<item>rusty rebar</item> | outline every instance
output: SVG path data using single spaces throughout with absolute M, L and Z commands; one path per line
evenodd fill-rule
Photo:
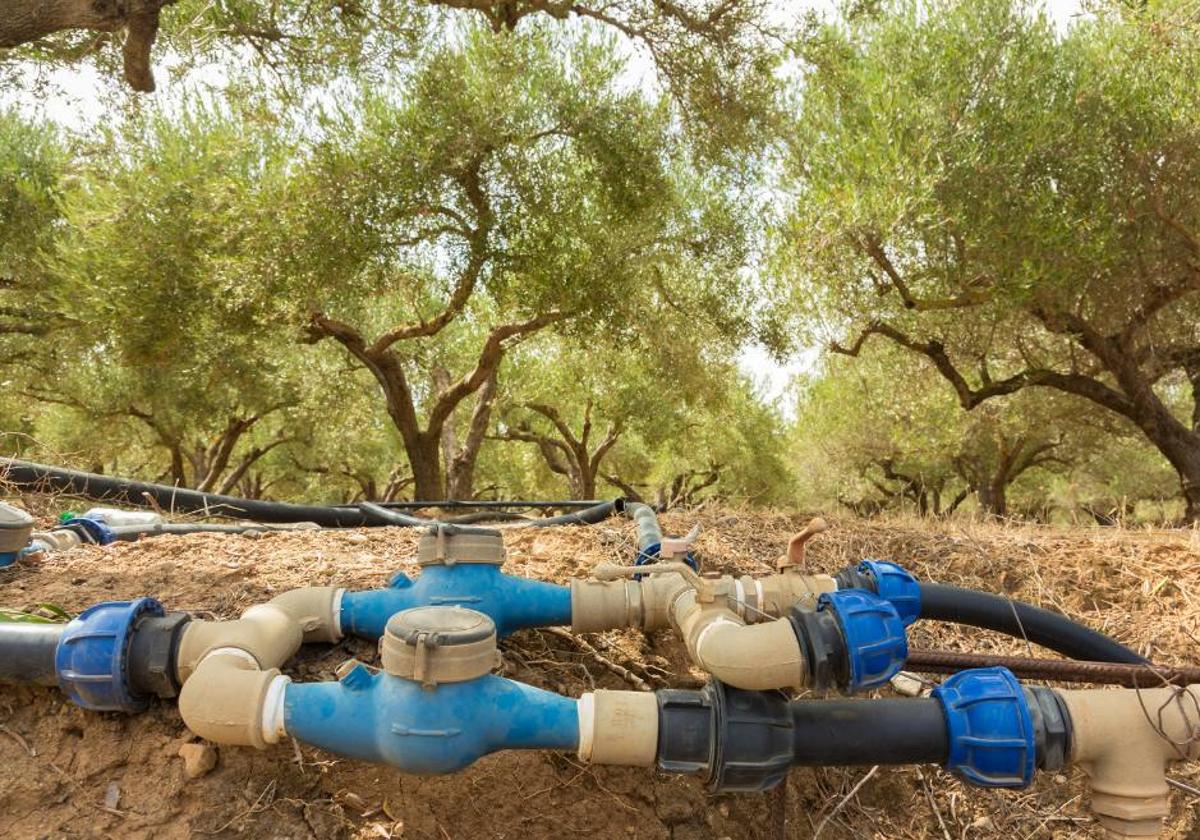
M 1186 685 L 1200 683 L 1200 667 L 1182 666 L 1145 665 L 993 655 L 941 650 L 914 649 L 909 651 L 906 668 L 915 672 L 945 674 L 973 668 L 999 666 L 1007 668 L 1020 678 L 1067 682 L 1107 684 L 1147 688 L 1169 684 Z

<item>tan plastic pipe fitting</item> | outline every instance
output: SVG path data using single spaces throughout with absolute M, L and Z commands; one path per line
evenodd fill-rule
M 1167 765 L 1174 761 L 1200 758 L 1200 684 L 1181 690 L 1176 688 L 1104 690 L 1059 690 L 1071 719 L 1070 759 L 1089 775 L 1092 809 L 1109 838 L 1159 837 L 1163 818 L 1169 815 L 1168 788 L 1165 773 Z
M 674 572 L 648 574 L 639 581 L 591 578 L 571 580 L 572 629 L 576 632 L 599 632 L 612 629 L 637 628 L 650 632 L 671 627 L 671 606 L 680 593 L 691 588 L 682 575 Z M 814 608 L 820 593 L 837 590 L 836 580 L 830 575 L 806 575 L 791 570 L 759 578 L 726 576 L 708 581 L 717 595 L 725 594 L 728 607 L 748 624 L 783 616 L 794 606 Z M 605 574 L 605 567 L 598 570 L 601 576 Z
M 181 681 L 187 681 L 197 666 L 209 652 L 219 648 L 238 648 L 252 655 L 262 669 L 278 667 L 294 655 L 303 642 L 337 642 L 341 637 L 339 614 L 342 589 L 331 587 L 306 587 L 283 593 L 266 603 L 250 607 L 239 619 L 228 621 L 193 620 L 186 625 L 181 641 L 177 664 Z
M 283 729 L 280 718 L 282 694 L 290 678 L 281 675 L 278 668 L 296 653 L 303 642 L 335 642 L 341 638 L 339 614 L 342 589 L 330 587 L 309 587 L 285 592 L 265 604 L 253 606 L 234 621 L 191 621 L 185 628 L 176 665 L 183 683 L 178 704 L 184 722 L 193 733 L 218 743 L 262 747 L 277 741 Z
M 689 590 L 680 594 L 674 603 L 674 620 L 694 663 L 720 681 L 735 687 L 750 690 L 765 690 L 804 686 L 807 681 L 807 668 L 798 638 L 789 620 L 782 618 L 760 624 L 748 625 L 719 600 L 709 604 L 700 602 L 694 591 Z
M 821 574 L 811 575 L 786 570 L 779 573 L 767 576 L 756 581 L 759 609 L 768 616 L 779 617 L 785 615 L 794 605 L 809 609 L 815 608 L 818 599 L 821 594 L 838 590 L 837 582 L 833 576 Z
M 283 723 L 266 720 L 270 712 L 281 705 L 277 702 L 290 679 L 281 675 L 277 667 L 261 671 L 253 656 L 237 648 L 220 648 L 206 656 L 183 686 L 178 699 L 178 708 L 185 723 L 194 734 L 220 744 L 252 746 L 260 749 L 278 741 Z
M 659 715 L 656 694 L 648 692 L 598 690 L 581 695 L 577 705 L 579 720 L 579 756 L 582 761 L 597 764 L 651 767 L 656 763 Z

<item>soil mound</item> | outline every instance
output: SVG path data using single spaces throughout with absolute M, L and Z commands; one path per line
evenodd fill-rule
M 0 686 L 0 836 L 7 838 L 430 838 L 737 838 L 1096 838 L 1076 771 L 1043 779 L 1024 792 L 982 791 L 965 786 L 937 768 L 796 770 L 782 787 L 766 795 L 710 795 L 699 780 L 639 770 L 586 767 L 570 755 L 516 751 L 492 756 L 454 777 L 418 778 L 285 742 L 262 752 L 247 748 L 218 748 L 215 767 L 189 779 L 180 749 L 193 741 L 172 703 L 157 703 L 138 716 L 82 712 L 51 689 Z M 844 519 L 811 543 L 811 569 L 829 572 L 867 556 L 896 560 L 924 579 L 988 589 L 1061 610 L 1164 662 L 1189 662 L 1200 632 L 1200 533 L 1159 532 Z M 22 607 L 49 601 L 74 613 L 97 601 L 153 595 L 170 607 L 227 619 L 287 588 L 303 585 L 381 586 L 398 569 L 415 575 L 415 533 L 400 528 L 270 534 L 256 539 L 224 535 L 166 536 L 102 548 L 86 547 L 0 572 L 0 607 Z M 673 633 L 616 632 L 579 637 L 549 630 L 521 632 L 502 643 L 504 675 L 573 696 L 594 688 L 697 686 L 702 682 Z M 665 516 L 665 531 L 682 533 L 698 520 L 704 528 L 697 547 L 708 571 L 764 573 L 807 517 L 707 509 Z M 634 553 L 632 526 L 616 520 L 596 527 L 508 532 L 508 572 L 560 582 L 605 560 L 627 563 Z M 333 646 L 307 646 L 286 669 L 297 680 L 328 680 L 349 657 L 377 665 L 375 646 L 352 638 Z M 913 644 L 1023 654 L 1023 643 L 981 632 L 917 624 Z M 1195 798 L 1178 791 L 1168 837 L 1200 837 Z M 1198 769 L 1181 768 L 1173 778 L 1200 788 Z

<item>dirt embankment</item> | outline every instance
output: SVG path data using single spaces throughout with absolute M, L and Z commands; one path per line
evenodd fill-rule
M 269 749 L 221 748 L 215 770 L 187 780 L 178 750 L 192 739 L 171 703 L 157 703 L 144 715 L 83 713 L 50 689 L 0 686 L 0 838 L 112 837 L 413 838 L 756 838 L 981 838 L 1100 837 L 1087 816 L 1077 772 L 1043 778 L 1027 792 L 978 791 L 934 768 L 797 770 L 778 790 L 766 795 L 709 795 L 698 780 L 638 770 L 585 767 L 570 755 L 512 752 L 491 756 L 455 777 L 419 778 L 285 743 Z M 812 545 L 811 568 L 830 571 L 866 556 L 895 559 L 923 577 L 998 591 L 1065 611 L 1168 663 L 1195 657 L 1200 624 L 1200 537 L 1195 533 L 1074 530 L 842 520 Z M 376 587 L 399 568 L 415 574 L 413 533 L 395 529 L 243 537 L 209 535 L 166 537 L 103 548 L 85 548 L 0 573 L 0 606 L 15 607 L 50 601 L 75 612 L 97 601 L 153 595 L 171 607 L 227 619 L 289 587 L 312 584 Z M 629 688 L 631 679 L 654 686 L 698 686 L 704 677 L 692 669 L 672 632 L 590 634 L 582 644 L 551 631 L 529 631 L 503 642 L 505 675 L 574 696 L 593 687 Z M 705 528 L 698 547 L 709 570 L 763 573 L 803 517 L 704 510 L 667 517 L 668 530 L 682 532 L 698 519 Z M 509 572 L 562 582 L 604 560 L 629 561 L 633 529 L 616 522 L 595 527 L 509 534 Z M 346 658 L 377 662 L 372 644 L 350 639 L 337 645 L 306 648 L 286 669 L 298 680 L 327 680 Z M 1021 643 L 960 629 L 917 625 L 913 644 L 1021 654 Z M 1195 800 L 1177 792 L 1168 837 L 1200 837 Z M 1197 770 L 1181 769 L 1174 777 L 1195 786 Z

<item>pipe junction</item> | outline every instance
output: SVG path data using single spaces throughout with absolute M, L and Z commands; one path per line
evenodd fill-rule
M 951 619 L 1011 632 L 993 605 L 1004 602 L 1030 640 L 1078 654 L 1127 664 L 1132 653 L 1107 637 L 1051 612 L 974 592 L 950 613 L 944 589 L 920 582 L 896 564 L 870 560 L 831 576 L 804 572 L 804 544 L 820 527 L 798 535 L 772 575 L 705 577 L 698 573 L 691 539 L 665 539 L 649 512 L 630 504 L 625 511 L 639 526 L 638 566 L 604 565 L 565 586 L 505 574 L 502 535 L 494 530 L 441 524 L 422 535 L 418 548 L 419 577 L 394 576 L 384 589 L 355 592 L 336 587 L 307 587 L 283 593 L 229 621 L 196 620 L 148 598 L 93 605 L 65 626 L 0 629 L 0 678 L 57 683 L 76 704 L 88 709 L 138 711 L 154 697 L 177 697 L 181 715 L 191 731 L 216 743 L 264 748 L 288 737 L 350 758 L 387 763 L 414 774 L 451 773 L 498 749 L 549 749 L 575 752 L 584 761 L 702 774 L 714 790 L 765 790 L 777 784 L 794 765 L 938 763 L 974 786 L 1025 787 L 1039 771 L 1079 765 L 1089 777 L 1096 816 L 1112 837 L 1155 836 L 1167 811 L 1166 769 L 1170 762 L 1200 758 L 1200 686 L 1086 692 L 1024 686 L 1004 667 L 979 668 L 957 672 L 923 699 L 792 699 L 779 688 L 850 694 L 884 684 L 904 665 L 908 652 L 905 628 L 918 619 Z M 498 638 L 523 628 L 569 624 L 576 633 L 628 628 L 678 631 L 694 663 L 714 678 L 702 690 L 596 691 L 572 699 L 495 675 Z M 336 643 L 347 634 L 379 640 L 382 669 L 350 661 L 335 682 L 295 683 L 280 669 L 305 643 Z

